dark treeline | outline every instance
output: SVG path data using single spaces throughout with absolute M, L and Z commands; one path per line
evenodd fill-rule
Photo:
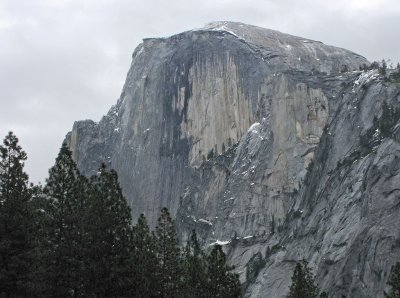
M 215 245 L 207 251 L 201 249 L 194 230 L 186 246 L 179 246 L 172 218 L 166 208 L 162 209 L 155 232 L 150 230 L 143 214 L 134 226 L 131 222 L 131 210 L 122 194 L 118 181 L 117 173 L 102 166 L 99 170 L 98 174 L 89 179 L 80 174 L 69 150 L 64 143 L 54 165 L 50 170 L 44 187 L 29 184 L 28 176 L 24 171 L 24 162 L 28 157 L 18 144 L 18 140 L 10 131 L 0 148 L 0 297 L 241 297 L 241 289 L 238 277 L 227 264 L 221 246 Z

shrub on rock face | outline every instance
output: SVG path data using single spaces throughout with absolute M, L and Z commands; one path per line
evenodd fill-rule
M 389 278 L 388 283 L 392 288 L 390 292 L 387 296 L 387 297 L 392 298 L 400 298 L 400 262 L 397 262 L 395 266 L 394 265 L 392 269 Z
M 397 123 L 400 119 L 400 109 L 396 109 L 395 107 L 388 105 L 385 101 L 382 106 L 382 115 L 379 122 L 379 129 L 381 132 L 383 137 L 391 137 L 393 128 Z

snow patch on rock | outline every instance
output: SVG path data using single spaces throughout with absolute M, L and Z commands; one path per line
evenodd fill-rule
M 225 241 L 217 240 L 216 241 L 210 244 L 209 245 L 209 246 L 220 245 L 222 246 L 227 245 L 230 243 L 230 240 Z

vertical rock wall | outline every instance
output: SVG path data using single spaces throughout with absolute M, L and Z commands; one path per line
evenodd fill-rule
M 316 274 L 319 286 L 335 297 L 381 297 L 391 265 L 399 255 L 398 215 L 399 151 L 398 128 L 390 136 L 382 137 L 375 117 L 381 117 L 384 100 L 394 107 L 399 106 L 399 86 L 389 72 L 385 77 L 376 71 L 364 72 L 354 71 L 369 61 L 356 54 L 318 42 L 244 24 L 222 22 L 167 38 L 145 39 L 135 52 L 120 99 L 98 123 L 89 120 L 76 122 L 67 138 L 74 157 L 85 176 L 95 174 L 100 163 L 104 162 L 118 171 L 123 190 L 132 207 L 134 219 L 143 212 L 154 227 L 160 207 L 167 206 L 175 216 L 181 240 L 186 240 L 192 228 L 196 228 L 205 246 L 222 243 L 231 263 L 236 265 L 248 297 L 284 297 L 287 292 L 291 271 L 298 260 L 306 258 Z M 351 71 L 339 73 L 344 67 Z

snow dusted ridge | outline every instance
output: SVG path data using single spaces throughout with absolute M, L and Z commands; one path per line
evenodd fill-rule
M 276 30 L 267 29 L 238 22 L 228 21 L 217 21 L 215 22 L 211 22 L 205 25 L 204 27 L 193 30 L 196 31 L 222 31 L 227 32 L 241 39 L 245 39 L 246 36 L 250 37 L 254 37 L 252 30 L 262 30 L 264 35 L 267 34 L 276 36 L 281 35 L 285 35 L 290 36 L 290 35 L 280 32 Z M 314 42 L 310 40 L 306 41 Z
M 352 92 L 356 92 L 356 89 L 358 89 L 362 86 L 376 79 L 379 75 L 379 71 L 377 69 L 373 69 L 368 71 L 363 71 L 360 75 L 358 79 L 354 81 Z
M 205 30 L 218 31 L 222 31 L 227 32 L 241 39 L 244 38 L 239 36 L 228 27 L 228 26 L 230 22 L 225 21 L 221 21 L 219 22 L 214 22 L 207 24 L 204 28 L 198 29 L 201 30 Z

